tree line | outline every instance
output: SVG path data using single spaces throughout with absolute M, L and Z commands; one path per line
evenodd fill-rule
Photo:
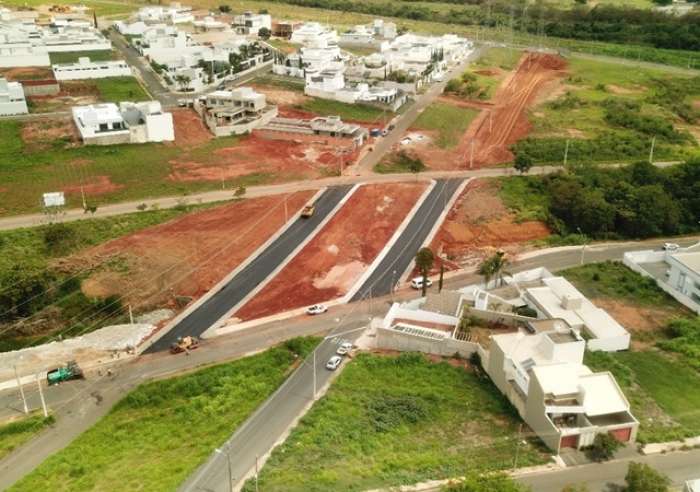
M 515 6 L 504 1 L 466 0 L 427 0 L 413 5 L 410 0 L 399 2 L 356 2 L 349 0 L 270 0 L 277 3 L 344 12 L 353 12 L 371 15 L 472 26 L 493 27 L 502 26 L 512 28 L 516 32 L 579 40 L 638 45 L 677 50 L 700 51 L 700 13 L 690 12 L 681 17 L 651 10 L 607 5 L 589 6 L 579 2 L 570 9 L 561 9 L 556 6 L 538 2 L 529 6 L 522 4 Z M 454 8 L 444 11 L 429 8 L 430 3 L 455 4 Z
M 638 239 L 685 234 L 698 231 L 698 221 L 700 217 L 700 157 L 681 164 L 664 168 L 659 168 L 647 162 L 639 162 L 620 168 L 585 165 L 570 166 L 565 170 L 546 175 L 522 177 L 527 180 L 527 194 L 546 196 L 546 221 L 553 233 L 563 236 L 579 232 L 596 239 Z

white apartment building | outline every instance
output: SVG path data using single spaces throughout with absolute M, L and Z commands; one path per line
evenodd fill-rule
M 304 44 L 311 47 L 324 48 L 337 45 L 339 42 L 339 37 L 335 29 L 331 29 L 317 22 L 308 22 L 303 25 L 293 32 L 289 42 Z
M 125 76 L 132 76 L 131 69 L 124 60 L 112 61 L 91 62 L 89 57 L 80 57 L 77 63 L 59 64 L 52 65 L 55 80 L 72 80 L 102 78 Z
M 123 102 L 118 105 L 111 103 L 72 107 L 73 119 L 83 140 L 86 145 L 107 145 L 121 143 L 138 143 L 170 141 L 174 141 L 174 130 L 171 113 L 163 113 L 159 101 L 148 101 L 139 103 Z
M 28 114 L 28 109 L 22 86 L 19 82 L 9 82 L 4 78 L 0 77 L 0 116 L 7 116 L 23 114 Z
M 233 27 L 236 33 L 243 35 L 257 35 L 259 30 L 262 28 L 272 29 L 272 20 L 270 14 L 256 14 L 250 11 L 246 11 L 244 14 L 234 15 L 233 23 Z
M 178 4 L 172 4 L 168 7 L 143 7 L 135 15 L 136 19 L 147 24 L 164 23 L 174 25 L 180 23 L 185 23 L 194 21 L 194 17 L 190 12 L 191 8 L 187 7 L 183 8 Z

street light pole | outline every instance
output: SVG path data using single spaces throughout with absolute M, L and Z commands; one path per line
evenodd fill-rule
M 24 412 L 27 416 L 28 414 L 28 409 L 26 399 L 23 390 L 21 382 L 15 365 L 13 365 L 14 370 L 17 381 L 20 391 L 23 402 Z
M 584 235 L 579 227 L 577 227 L 577 229 L 582 238 L 583 245 L 582 248 L 581 261 L 581 265 L 585 264 L 584 263 L 585 248 L 586 244 L 585 239 L 585 235 Z
M 392 273 L 392 276 L 391 289 L 392 301 L 395 288 L 395 277 L 396 273 L 395 269 Z

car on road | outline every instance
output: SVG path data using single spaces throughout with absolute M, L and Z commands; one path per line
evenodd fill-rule
M 677 250 L 679 248 L 678 244 L 672 243 L 664 243 L 662 247 L 663 247 L 664 250 L 673 251 Z
M 336 353 L 339 355 L 345 355 L 349 353 L 349 352 L 352 348 L 353 344 L 350 342 L 345 342 L 341 344 Z
M 328 308 L 324 305 L 315 305 L 308 308 L 307 311 L 308 314 L 311 315 L 321 314 L 327 312 Z
M 332 357 L 331 358 L 326 365 L 327 370 L 335 370 L 340 364 L 342 360 L 340 356 L 336 355 Z
M 178 99 L 177 101 L 177 105 L 180 107 L 186 107 L 187 105 L 187 100 L 185 99 Z
M 386 136 L 388 135 L 388 131 L 385 129 L 386 130 L 382 130 L 381 133 L 382 136 Z
M 394 124 L 390 124 L 388 127 L 389 132 L 390 131 L 394 130 L 395 126 Z
M 418 290 L 422 289 L 423 283 L 423 277 L 417 277 L 411 280 L 411 287 Z M 432 285 L 432 281 L 428 278 L 426 284 L 428 288 Z

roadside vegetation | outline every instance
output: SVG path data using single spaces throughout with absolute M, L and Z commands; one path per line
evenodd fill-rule
M 644 278 L 617 262 L 590 264 L 560 272 L 594 303 L 598 300 L 617 303 L 643 312 L 649 326 L 627 326 L 632 335 L 632 348 L 628 351 L 612 353 L 586 351 L 584 361 L 594 372 L 611 371 L 631 405 L 631 411 L 641 423 L 637 439 L 641 444 L 679 440 L 700 434 L 700 415 L 696 410 L 700 404 L 700 367 L 697 356 L 700 352 L 700 324 L 696 315 L 660 289 L 652 279 Z
M 35 227 L 0 232 L 0 329 L 0 352 L 16 350 L 32 345 L 53 341 L 59 332 L 65 337 L 74 336 L 126 320 L 126 312 L 119 298 L 94 299 L 86 297 L 82 292 L 80 286 L 82 278 L 79 274 L 61 273 L 52 266 L 57 259 L 139 230 L 168 221 L 185 214 L 221 205 L 217 203 L 201 205 L 183 202 L 181 206 L 162 210 L 143 210 L 137 213 L 101 218 L 88 218 L 80 221 L 66 222 L 51 222 Z M 39 322 L 31 322 L 40 313 Z M 116 263 L 110 267 L 118 268 Z
M 433 140 L 437 146 L 443 149 L 453 149 L 458 145 L 459 141 L 471 122 L 478 114 L 477 110 L 470 108 L 463 108 L 450 104 L 439 102 L 434 102 L 420 114 L 412 126 L 427 131 L 437 132 L 437 136 Z
M 456 367 L 445 361 L 435 363 L 420 353 L 404 353 L 395 357 L 362 353 L 350 360 L 328 391 L 301 420 L 284 443 L 275 449 L 259 475 L 259 489 L 283 492 L 322 490 L 366 490 L 411 484 L 432 479 L 463 476 L 472 470 L 489 471 L 513 468 L 518 418 L 514 409 L 487 378 L 481 377 L 461 366 Z M 547 456 L 534 436 L 526 436 L 527 444 L 520 446 L 517 465 L 525 467 L 547 462 Z M 255 491 L 254 484 L 249 480 L 242 490 Z
M 305 337 L 292 339 L 257 355 L 227 363 L 204 368 L 195 373 L 143 384 L 130 393 L 114 406 L 106 416 L 76 439 L 63 450 L 50 457 L 37 468 L 8 490 L 13 492 L 45 490 L 78 492 L 92 490 L 142 490 L 157 491 L 176 490 L 209 456 L 217 448 L 229 438 L 248 416 L 286 380 L 297 358 L 295 354 L 305 357 L 319 342 L 319 338 Z
M 42 415 L 33 415 L 27 418 L 2 425 L 0 425 L 0 459 L 1 459 L 15 449 L 21 446 L 39 432 L 56 421 L 55 416 L 51 413 L 46 419 Z
M 684 163 L 664 168 L 658 168 L 646 162 L 638 162 L 626 167 L 580 166 L 568 166 L 566 170 L 544 175 L 500 178 L 501 190 L 500 194 L 506 204 L 518 214 L 520 220 L 540 220 L 548 225 L 553 234 L 546 241 L 551 244 L 559 244 L 581 240 L 583 235 L 592 239 L 638 239 L 686 234 L 697 232 L 700 215 L 699 183 L 700 179 L 700 157 Z M 577 235 L 581 238 L 569 238 Z

